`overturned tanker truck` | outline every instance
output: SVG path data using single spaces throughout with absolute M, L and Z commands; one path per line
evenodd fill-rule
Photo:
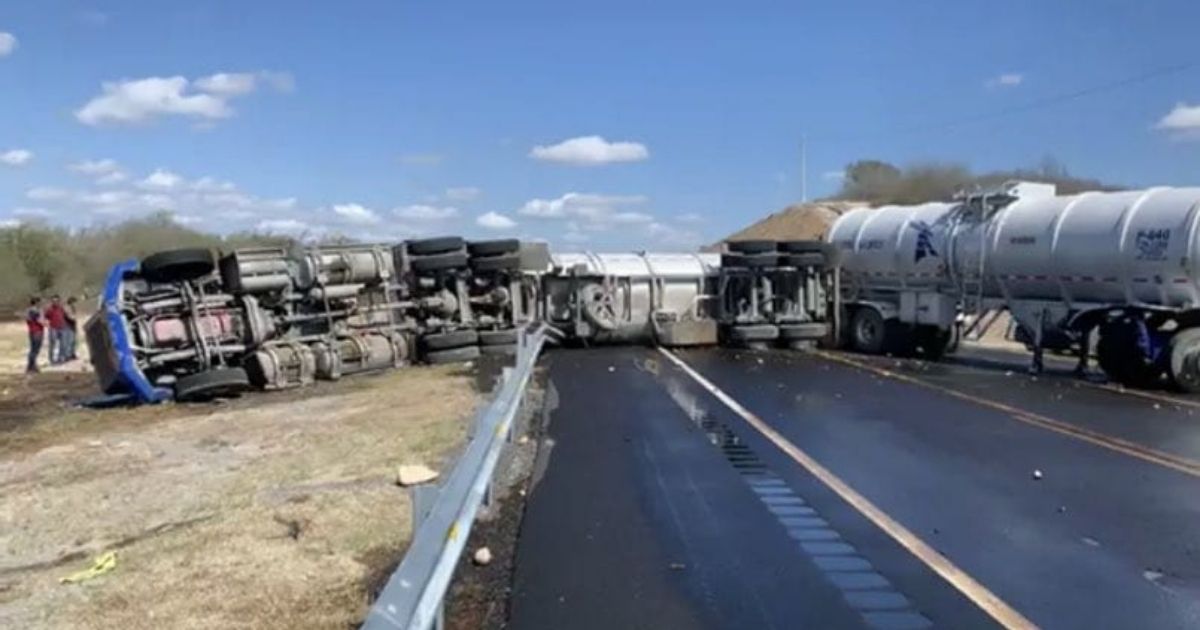
M 203 400 L 255 389 L 282 389 L 420 362 L 437 363 L 469 361 L 484 355 L 514 355 L 519 329 L 534 322 L 546 322 L 564 343 L 655 343 L 671 346 L 705 345 L 724 341 L 754 347 L 780 342 L 792 347 L 813 343 L 836 334 L 837 264 L 833 250 L 823 243 L 755 241 L 732 245 L 732 254 L 550 254 L 547 244 L 510 239 L 468 242 L 456 236 L 406 241 L 395 245 L 369 244 L 242 249 L 218 256 L 206 249 L 170 250 L 113 266 L 100 297 L 100 308 L 84 327 L 96 375 L 109 401 Z
M 1080 372 L 1093 352 L 1109 379 L 1131 386 L 1149 386 L 1166 379 L 1185 392 L 1200 391 L 1200 188 L 1158 188 L 1121 192 L 1094 192 L 1058 197 L 1054 185 L 1012 181 L 993 190 L 961 195 L 953 202 L 857 209 L 840 217 L 830 229 L 828 240 L 841 251 L 843 271 L 844 342 L 862 352 L 922 353 L 933 359 L 954 348 L 959 336 L 978 332 L 1007 309 L 1017 326 L 1017 335 L 1033 352 L 1033 371 L 1041 370 L 1042 349 L 1078 352 Z

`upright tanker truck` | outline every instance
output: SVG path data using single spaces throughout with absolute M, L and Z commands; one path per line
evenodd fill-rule
M 1058 196 L 1053 185 L 1012 181 L 994 190 L 959 196 L 954 202 L 855 209 L 840 217 L 830 229 L 829 239 L 842 253 L 845 343 L 864 353 L 918 352 L 934 359 L 953 347 L 961 330 L 987 320 L 986 313 L 1009 310 L 1022 337 L 1034 351 L 1032 370 L 1040 370 L 1042 349 L 1076 350 L 1083 368 L 1092 349 L 1108 378 L 1129 386 L 1147 386 L 1166 380 L 1187 392 L 1200 392 L 1200 188 L 1161 188 Z

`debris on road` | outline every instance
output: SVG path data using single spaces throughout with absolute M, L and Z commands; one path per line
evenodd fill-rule
M 397 484 L 403 487 L 408 487 L 422 484 L 430 482 L 438 478 L 439 473 L 424 465 L 418 464 L 414 465 L 402 465 L 398 467 L 397 474 Z
M 104 574 L 110 572 L 116 568 L 117 561 L 116 552 L 110 551 L 99 556 L 94 559 L 91 567 L 71 574 L 67 576 L 60 578 L 60 583 L 67 584 L 73 584 L 87 581 Z
M 1032 478 L 1035 480 L 1040 480 L 1043 478 L 1043 474 L 1041 470 L 1039 469 L 1035 469 L 1032 473 Z
M 487 546 L 478 548 L 473 555 L 473 562 L 478 566 L 487 566 L 493 561 L 493 554 Z
M 686 569 L 686 564 L 676 562 L 669 565 L 670 569 L 677 571 Z

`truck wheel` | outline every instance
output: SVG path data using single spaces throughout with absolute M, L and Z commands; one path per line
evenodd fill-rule
M 813 341 L 825 338 L 829 333 L 829 325 L 823 322 L 810 322 L 806 323 L 779 325 L 779 338 L 785 341 Z
M 473 270 L 483 272 L 509 271 L 519 269 L 521 261 L 519 254 L 509 254 L 470 258 L 470 266 Z
M 824 254 L 808 252 L 809 253 L 791 254 L 782 257 L 784 266 L 795 267 L 822 267 L 826 266 L 826 259 Z
M 421 338 L 421 345 L 428 351 L 436 351 L 475 345 L 479 342 L 479 337 L 477 332 L 473 330 L 459 330 L 444 333 L 428 334 Z
M 407 250 L 410 255 L 417 256 L 424 256 L 448 253 L 461 251 L 464 246 L 464 240 L 460 237 L 452 236 L 450 237 L 440 237 L 411 240 L 407 242 Z
M 721 266 L 729 268 L 765 268 L 778 266 L 779 260 L 779 255 L 772 253 L 761 253 L 757 254 L 723 254 L 721 257 Z
M 517 329 L 505 329 L 507 330 L 485 331 L 478 332 L 479 344 L 482 346 L 492 346 L 517 344 L 518 333 Z
M 1200 329 L 1194 328 L 1177 332 L 1170 340 L 1170 374 L 1172 382 L 1179 391 L 1192 394 L 1200 393 Z
M 427 363 L 434 365 L 465 362 L 475 360 L 480 357 L 480 348 L 477 346 L 467 346 L 456 348 L 425 353 L 425 359 Z
M 850 337 L 852 347 L 857 351 L 868 354 L 881 354 L 885 346 L 886 334 L 886 326 L 882 316 L 876 309 L 869 307 L 860 307 L 855 312 L 851 326 Z
M 520 241 L 517 239 L 500 239 L 498 240 L 488 240 L 471 242 L 467 244 L 468 251 L 472 256 L 481 257 L 488 257 L 506 254 L 517 253 L 520 248 Z
M 212 253 L 209 249 L 197 248 L 188 248 L 159 252 L 151 255 L 142 260 L 140 268 L 141 274 L 145 279 L 156 283 L 179 282 L 197 279 L 211 273 L 215 267 Z
M 446 253 L 414 257 L 411 262 L 412 269 L 417 272 L 431 272 L 462 269 L 466 268 L 468 264 L 468 255 L 463 252 L 451 252 Z
M 742 343 L 760 342 L 773 341 L 779 338 L 780 334 L 779 328 L 770 324 L 757 324 L 755 325 L 742 325 L 734 326 L 729 329 L 729 338 L 734 341 Z
M 483 355 L 498 356 L 516 356 L 517 352 L 517 348 L 516 344 L 502 344 L 498 345 L 482 345 L 478 348 Z
M 768 240 L 744 240 L 740 241 L 732 241 L 727 243 L 728 251 L 743 254 L 753 254 L 774 253 L 778 250 L 776 241 Z
M 251 388 L 247 372 L 239 366 L 213 369 L 185 376 L 178 379 L 174 387 L 176 401 L 188 402 L 205 401 L 220 397 L 235 396 Z

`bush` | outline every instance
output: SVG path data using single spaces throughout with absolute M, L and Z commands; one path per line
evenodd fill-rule
M 33 294 L 48 295 L 54 293 L 89 298 L 97 293 L 112 265 L 121 260 L 143 257 L 156 251 L 186 247 L 203 247 L 226 250 L 260 246 L 289 246 L 296 241 L 286 236 L 252 233 L 240 233 L 223 237 L 194 230 L 178 224 L 170 213 L 161 213 L 108 226 L 91 227 L 73 231 L 40 223 L 29 223 L 0 230 L 0 268 L 8 272 L 0 276 L 0 313 L 19 313 Z

